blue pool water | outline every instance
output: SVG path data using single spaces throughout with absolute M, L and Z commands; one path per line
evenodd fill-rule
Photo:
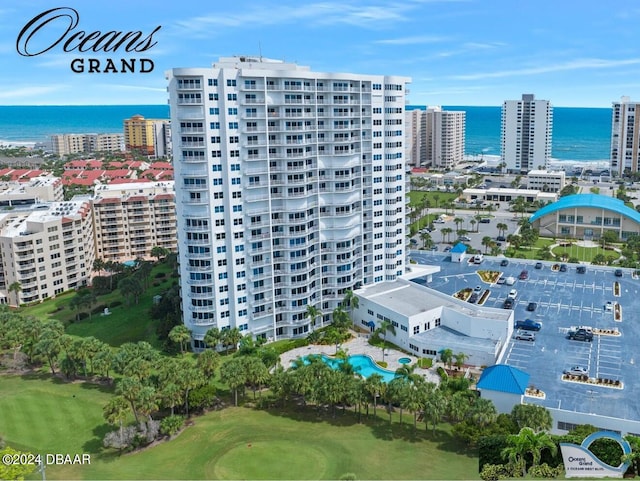
M 375 373 L 380 375 L 383 379 L 384 382 L 388 382 L 395 378 L 396 376 L 394 372 L 381 368 L 369 357 L 365 355 L 352 355 L 347 358 L 347 361 L 354 367 L 355 371 L 364 377 L 367 378 Z M 321 357 L 322 361 L 328 365 L 333 369 L 338 369 L 341 362 L 341 360 L 335 359 L 322 355 Z M 303 359 L 307 364 L 307 358 L 305 357 Z
M 409 358 L 403 357 L 398 359 L 398 363 L 403 364 L 409 364 L 411 363 L 411 359 Z

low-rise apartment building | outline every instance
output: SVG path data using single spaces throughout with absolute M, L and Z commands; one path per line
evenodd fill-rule
M 115 133 L 90 133 L 86 134 L 56 134 L 51 136 L 51 142 L 53 153 L 60 156 L 80 153 L 99 152 L 119 152 L 124 150 L 124 135 Z
M 11 181 L 5 182 L 0 182 L 0 207 L 11 207 L 35 204 L 42 202 L 51 202 L 55 201 L 59 202 L 64 199 L 63 186 L 60 178 L 55 177 L 51 175 L 43 175 L 31 179 L 26 182 Z
M 123 184 L 96 185 L 93 203 L 95 227 L 96 257 L 105 261 L 124 262 L 139 258 L 152 259 L 151 250 L 158 246 L 177 252 L 177 232 L 175 206 L 174 181 L 165 182 L 142 182 Z
M 0 214 L 0 302 L 16 305 L 40 301 L 77 287 L 87 284 L 90 278 L 94 259 L 94 234 L 90 198 L 84 197 L 64 202 L 44 203 L 5 211 Z M 19 286 L 18 290 L 11 287 Z
M 531 170 L 527 175 L 527 189 L 534 190 L 540 190 L 544 192 L 560 192 L 566 184 L 566 175 L 564 171 Z

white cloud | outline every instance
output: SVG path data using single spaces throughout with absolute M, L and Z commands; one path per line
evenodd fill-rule
M 419 35 L 421 36 L 412 36 L 396 38 L 379 40 L 373 42 L 377 44 L 392 45 L 402 45 L 425 44 L 438 43 L 448 41 L 451 39 L 449 37 L 439 36 Z
M 583 59 L 575 60 L 560 64 L 499 71 L 449 76 L 449 78 L 456 80 L 475 80 L 493 78 L 500 78 L 516 76 L 535 75 L 565 71 L 608 68 L 640 64 L 640 59 L 609 60 L 593 58 L 594 59 Z
M 4 88 L 0 88 L 0 99 L 5 99 L 14 100 L 18 98 L 34 98 L 40 96 L 51 95 L 49 94 L 60 92 L 66 89 L 66 85 L 62 84 L 49 84 L 45 86 L 26 86 L 14 89 Z

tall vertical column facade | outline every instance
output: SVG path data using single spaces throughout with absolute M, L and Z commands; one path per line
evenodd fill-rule
M 533 94 L 523 94 L 521 100 L 508 100 L 503 103 L 501 122 L 501 162 L 505 164 L 505 169 L 510 172 L 523 173 L 543 166 L 546 170 L 551 154 L 552 126 L 553 109 L 548 100 L 536 100 Z
M 611 154 L 610 161 L 611 171 L 620 175 L 637 172 L 640 170 L 640 123 L 635 122 L 636 113 L 640 111 L 640 103 L 631 101 L 629 97 L 622 97 L 619 102 L 614 102 L 612 106 Z
M 221 59 L 210 68 L 173 69 L 167 73 L 173 137 L 178 240 L 184 322 L 192 331 L 195 349 L 204 347 L 202 340 L 208 328 L 239 328 L 242 332 L 269 339 L 302 336 L 329 321 L 332 310 L 343 300 L 345 291 L 367 284 L 393 280 L 405 271 L 405 213 L 404 104 L 408 78 L 311 72 L 310 68 L 262 58 L 234 57 Z M 315 320 L 308 315 L 308 305 L 321 311 Z
M 425 108 L 416 107 L 406 112 L 407 134 L 406 150 L 409 164 L 414 167 L 427 166 L 446 169 L 451 169 L 464 160 L 465 144 L 465 127 L 466 111 L 449 111 L 443 110 L 438 106 Z

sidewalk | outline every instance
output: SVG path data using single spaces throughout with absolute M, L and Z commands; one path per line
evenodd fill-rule
M 354 337 L 340 346 L 350 355 L 364 354 L 376 361 L 382 361 L 382 350 L 369 344 L 367 334 L 354 334 Z M 325 354 L 329 356 L 333 356 L 335 352 L 335 345 L 320 345 L 312 344 L 308 346 L 294 349 L 283 353 L 280 357 L 280 362 L 285 369 L 289 368 L 292 362 L 299 357 L 315 354 Z M 397 361 L 401 358 L 407 358 L 411 359 L 411 365 L 416 362 L 417 358 L 392 349 L 387 349 L 385 352 L 385 361 L 388 365 L 387 370 L 394 372 L 403 365 Z M 414 372 L 421 375 L 429 382 L 439 383 L 439 376 L 430 369 L 426 370 L 417 368 Z

